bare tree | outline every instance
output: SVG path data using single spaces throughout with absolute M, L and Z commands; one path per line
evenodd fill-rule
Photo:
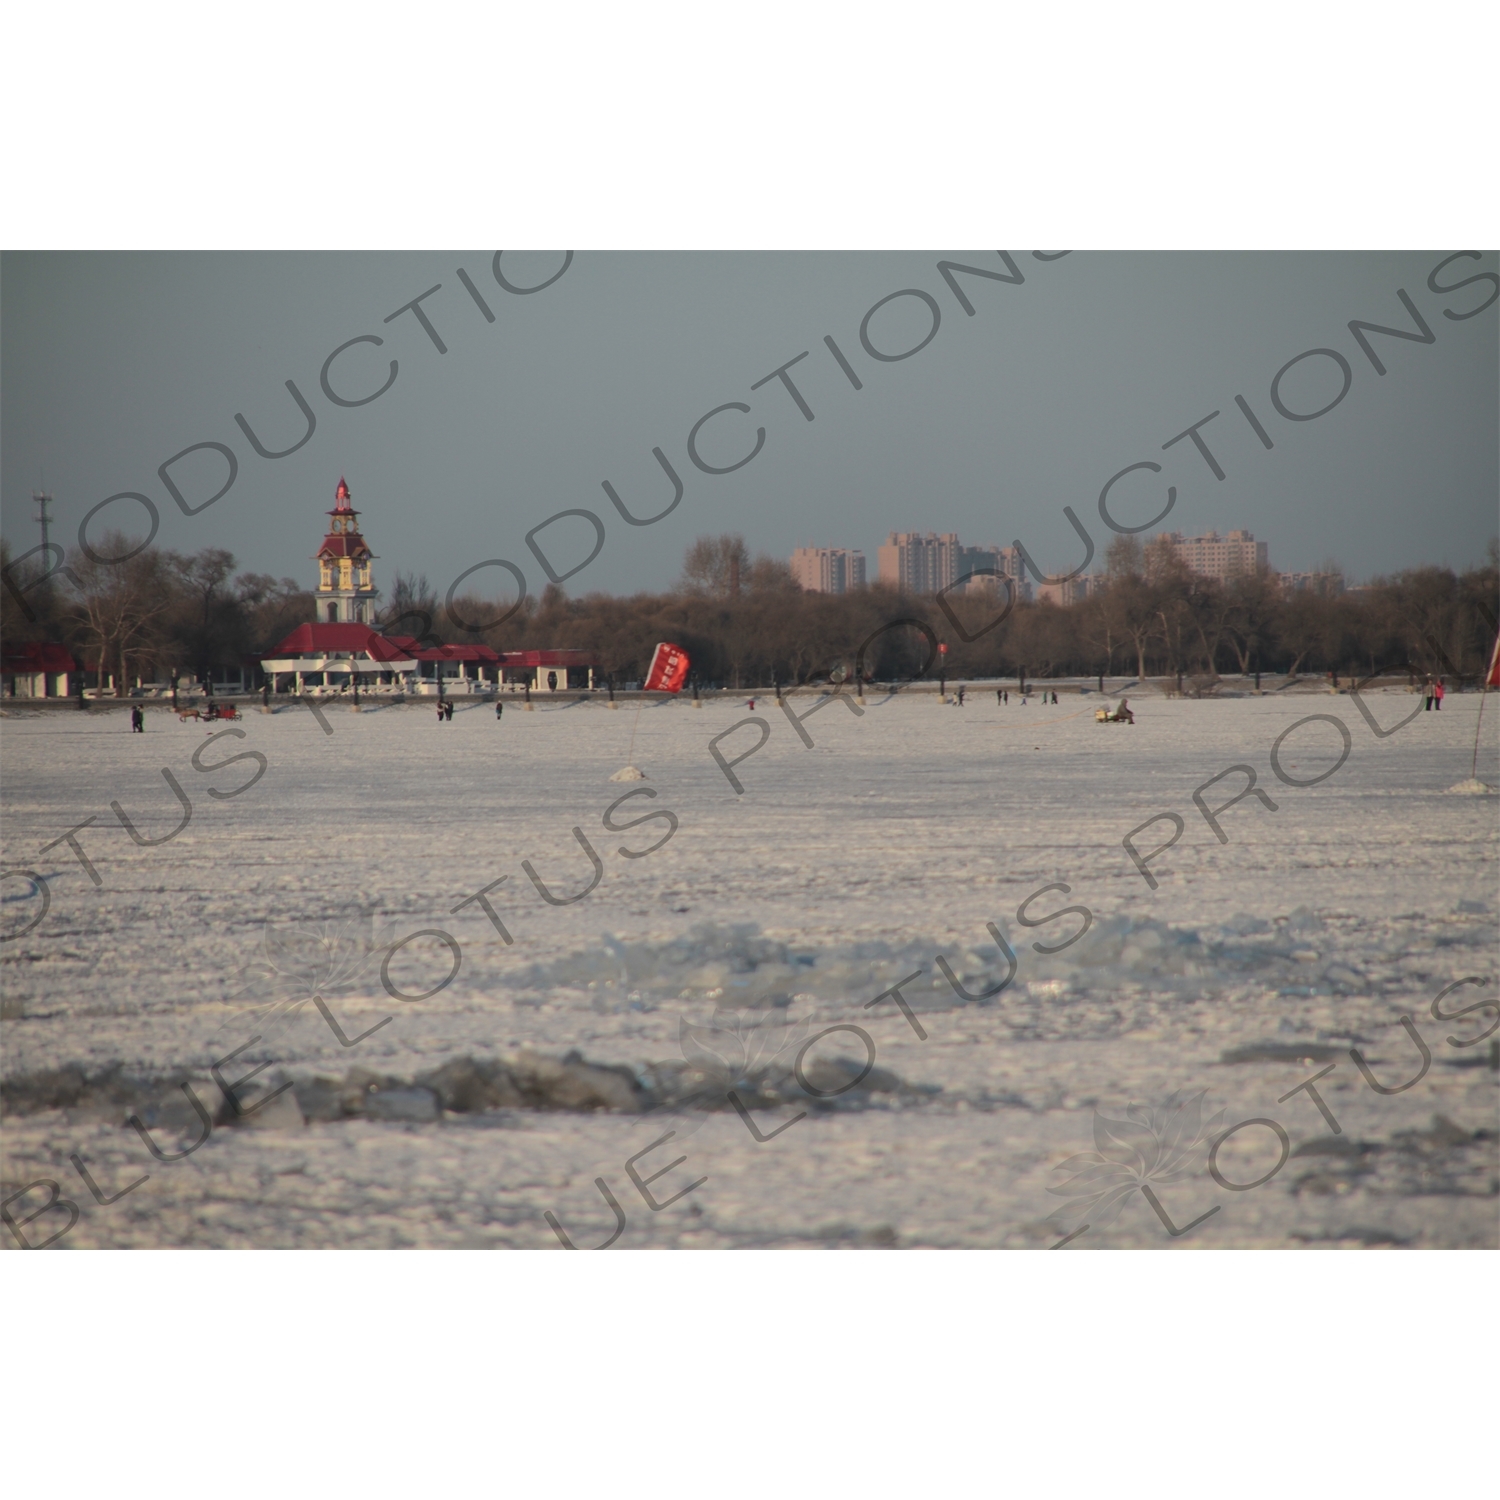
M 1098 660 L 1101 692 L 1105 674 L 1112 671 L 1114 654 L 1122 633 L 1119 620 L 1120 596 L 1105 582 L 1092 589 L 1086 599 L 1079 607 L 1081 638 L 1100 653 Z
M 1264 571 L 1239 575 L 1231 580 L 1225 591 L 1228 608 L 1224 621 L 1224 629 L 1229 638 L 1243 675 L 1250 674 L 1252 660 L 1259 664 L 1259 655 L 1271 642 L 1271 628 L 1282 601 L 1282 591 L 1274 578 Z
M 1168 671 L 1180 678 L 1187 665 L 1183 642 L 1185 634 L 1192 628 L 1197 580 L 1168 537 L 1158 535 L 1145 548 L 1145 566 L 1156 632 L 1166 654 Z
M 1212 680 L 1217 680 L 1220 649 L 1234 610 L 1234 604 L 1223 582 L 1211 578 L 1199 578 L 1194 581 L 1189 597 L 1192 624 L 1203 654 L 1205 675 Z
M 184 595 L 192 601 L 193 613 L 181 635 L 190 660 L 194 662 L 199 678 L 207 678 L 219 652 L 223 632 L 215 630 L 215 605 L 221 601 L 223 588 L 237 564 L 234 556 L 225 549 L 206 548 L 196 554 L 185 557 L 171 552 L 163 554 L 163 563 Z
M 1133 646 L 1137 659 L 1137 677 L 1144 682 L 1146 675 L 1145 650 L 1157 627 L 1155 592 L 1147 578 L 1143 550 L 1136 537 L 1123 535 L 1115 537 L 1108 550 L 1106 564 L 1106 588 L 1112 593 L 1116 619 L 1124 639 Z
M 132 656 L 146 653 L 160 624 L 176 602 L 173 577 L 161 554 L 151 549 L 130 555 L 132 539 L 110 532 L 101 542 L 104 557 L 123 557 L 121 562 L 100 561 L 93 557 L 79 557 L 73 564 L 78 581 L 74 591 L 78 624 L 97 652 L 101 691 L 107 662 L 113 661 L 117 667 L 115 695 L 122 698 L 129 693 L 129 667 Z
M 762 553 L 756 556 L 748 571 L 748 586 L 751 592 L 760 593 L 791 592 L 801 592 L 800 586 L 794 582 L 789 563 Z
M 40 546 L 12 561 L 9 543 L 0 538 L 0 578 L 4 579 L 0 592 L 0 637 L 7 642 L 57 639 L 64 626 L 62 597 Z M 61 577 L 71 577 L 71 570 L 61 570 Z
M 425 575 L 419 575 L 397 572 L 393 580 L 389 602 L 377 617 L 382 626 L 393 625 L 400 621 L 412 621 L 421 615 L 426 615 L 429 627 L 437 609 L 437 599 Z
M 717 537 L 699 536 L 688 548 L 684 561 L 682 586 L 685 591 L 725 598 L 738 596 L 741 580 L 750 572 L 750 559 L 744 538 L 737 534 L 725 534 Z
M 1275 623 L 1274 638 L 1279 651 L 1290 660 L 1287 670 L 1288 678 L 1295 678 L 1304 662 L 1320 648 L 1326 633 L 1327 619 L 1332 602 L 1313 590 L 1298 590 L 1287 597 Z
M 316 610 L 316 596 L 290 576 L 276 580 L 272 575 L 247 573 L 235 579 L 235 605 L 242 622 L 240 633 L 248 653 L 262 652 L 277 644 L 298 625 L 313 618 Z
M 1446 568 L 1426 567 L 1407 571 L 1384 587 L 1389 610 L 1399 623 L 1410 660 L 1432 675 L 1462 676 L 1464 670 L 1465 636 L 1461 594 L 1453 574 Z

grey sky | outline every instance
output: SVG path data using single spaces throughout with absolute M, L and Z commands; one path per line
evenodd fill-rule
M 1102 553 L 1112 535 L 1099 519 L 1098 492 L 1112 474 L 1146 459 L 1164 466 L 1121 481 L 1111 505 L 1122 525 L 1148 520 L 1178 487 L 1167 529 L 1249 528 L 1268 543 L 1273 567 L 1302 570 L 1333 556 L 1356 578 L 1421 562 L 1474 563 L 1497 528 L 1497 306 L 1456 322 L 1493 292 L 1487 281 L 1439 296 L 1427 276 L 1451 251 L 1386 253 L 1076 253 L 1050 263 L 1013 251 L 1024 285 L 959 277 L 977 313 L 969 318 L 936 267 L 941 258 L 1003 271 L 996 252 L 578 254 L 553 286 L 519 297 L 496 284 L 489 254 L 8 254 L 0 265 L 3 530 L 17 552 L 36 543 L 30 495 L 44 481 L 56 498 L 56 537 L 71 548 L 86 510 L 120 490 L 147 494 L 161 512 L 160 546 L 230 548 L 243 569 L 312 580 L 312 557 L 341 473 L 351 485 L 385 588 L 396 570 L 424 572 L 440 591 L 465 567 L 496 556 L 516 563 L 536 593 L 547 581 L 524 535 L 561 509 L 588 509 L 607 531 L 600 555 L 565 587 L 626 592 L 669 584 L 695 534 L 737 530 L 754 549 L 785 557 L 798 543 L 860 546 L 871 556 L 889 529 L 955 531 L 970 544 L 1023 542 L 1043 566 L 1063 571 L 1082 555 L 1061 507 L 1071 504 Z M 1339 350 L 1353 369 L 1348 397 L 1316 421 L 1289 422 L 1272 407 L 1270 381 L 1290 358 L 1319 346 Z M 910 359 L 882 364 L 861 348 L 860 320 L 881 298 L 910 287 L 930 294 L 942 313 L 936 337 Z M 238 480 L 216 505 L 184 517 L 156 469 L 191 443 L 226 443 L 239 458 Z M 1387 374 L 1380 377 L 1347 328 L 1350 318 L 1410 329 L 1397 289 L 1405 289 L 1437 337 L 1431 346 L 1371 335 Z M 1319 355 L 1287 375 L 1280 394 L 1293 409 L 1315 410 L 1339 392 L 1337 365 Z M 931 324 L 925 304 L 906 296 L 874 316 L 870 338 L 888 351 L 910 347 Z M 331 379 L 349 396 L 375 390 L 395 357 L 400 374 L 378 401 L 340 410 L 322 392 L 318 372 L 335 347 L 363 333 L 386 339 L 343 354 Z M 659 445 L 687 487 L 681 505 L 658 525 L 626 526 L 600 487 L 608 479 L 637 515 L 655 515 L 672 493 L 650 450 Z M 233 419 L 242 411 L 267 448 L 285 448 L 306 429 L 283 383 L 292 378 L 318 416 L 314 437 L 285 460 L 258 458 Z M 763 425 L 764 449 L 737 472 L 709 476 L 688 460 L 687 433 L 714 406 L 746 402 L 703 428 L 700 456 L 722 466 L 745 454 Z M 550 527 L 541 542 L 561 572 L 588 554 L 593 531 L 577 518 Z M 195 454 L 172 470 L 192 504 L 214 492 L 226 471 L 217 455 Z M 519 285 L 552 276 L 561 254 L 507 254 L 501 269 Z M 411 312 L 386 325 L 385 316 L 440 282 L 424 306 L 449 352 L 440 355 Z M 1190 441 L 1161 445 L 1216 409 L 1202 435 L 1228 476 L 1218 482 Z M 807 423 L 780 381 L 751 386 L 806 349 L 791 374 L 816 417 Z M 95 524 L 143 531 L 142 508 L 122 500 Z M 1446 267 L 1446 285 L 1497 267 L 1493 253 Z M 1234 404 L 1241 392 L 1276 443 L 1268 452 Z M 823 344 L 831 333 L 864 383 L 856 392 Z M 495 315 L 488 324 L 454 273 L 462 265 Z M 506 575 L 493 569 L 473 579 L 483 592 L 503 593 Z

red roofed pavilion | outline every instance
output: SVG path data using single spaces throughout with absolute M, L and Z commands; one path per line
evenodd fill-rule
M 416 637 L 383 634 L 375 628 L 377 591 L 371 574 L 373 555 L 361 533 L 347 480 L 340 476 L 329 526 L 317 556 L 319 567 L 316 618 L 296 628 L 259 659 L 272 691 L 291 685 L 299 696 L 308 688 L 321 693 L 337 693 L 365 686 L 380 692 L 444 693 L 451 681 L 460 693 L 499 691 L 505 685 L 560 691 L 593 686 L 597 660 L 593 653 L 576 650 L 533 650 L 502 653 L 480 643 L 422 645 Z M 392 623 L 423 616 L 415 609 Z

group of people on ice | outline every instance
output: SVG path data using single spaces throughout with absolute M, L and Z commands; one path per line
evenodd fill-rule
M 1059 701 L 1056 692 L 1051 690 L 1042 690 L 1041 697 L 1041 703 L 1056 705 Z M 1008 690 L 996 688 L 997 706 L 1007 706 L 1011 699 Z M 963 705 L 965 693 L 965 688 L 959 687 L 957 697 L 959 706 Z M 1023 692 L 1021 696 L 1021 706 L 1027 706 L 1030 700 L 1030 694 Z
M 452 699 L 444 699 L 437 704 L 437 716 L 439 722 L 451 721 L 454 713 L 454 705 Z M 497 721 L 503 718 L 503 702 L 497 698 L 495 705 L 495 716 Z

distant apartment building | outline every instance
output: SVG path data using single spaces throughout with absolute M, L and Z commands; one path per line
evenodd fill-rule
M 967 593 L 986 592 L 997 593 L 1006 585 L 1001 581 L 1006 579 L 1013 598 L 1029 601 L 1032 597 L 1032 587 L 1021 552 L 1016 547 L 984 546 L 962 548 L 958 576 L 968 580 L 961 590 Z
M 863 551 L 832 547 L 802 547 L 794 550 L 790 562 L 793 581 L 806 591 L 839 594 L 863 588 L 866 582 L 866 561 Z
M 1180 532 L 1162 533 L 1158 539 L 1167 539 L 1190 570 L 1203 576 L 1224 580 L 1240 575 L 1268 571 L 1268 543 L 1255 541 L 1252 531 L 1233 530 L 1221 537 L 1215 530 L 1197 537 L 1184 537 Z
M 1104 581 L 1104 575 L 1096 574 L 1061 579 L 1042 583 L 1037 587 L 1036 596 L 1039 601 L 1047 601 L 1060 606 L 1066 606 L 1082 602 L 1092 593 L 1098 592 Z
M 1347 591 L 1342 575 L 1336 572 L 1317 571 L 1313 572 L 1285 572 L 1277 575 L 1285 592 L 1297 592 L 1308 591 L 1324 597 L 1334 597 Z
M 951 586 L 965 571 L 962 566 L 964 550 L 956 534 L 912 533 L 891 532 L 878 550 L 878 577 L 881 582 L 893 585 L 903 593 L 930 594 Z
M 1001 587 L 1000 578 L 1010 579 L 1019 597 L 1031 597 L 1020 554 L 1014 547 L 973 547 L 962 544 L 956 534 L 911 533 L 892 532 L 877 552 L 878 579 L 909 594 L 935 593 L 961 584 L 962 592 L 995 591 Z

